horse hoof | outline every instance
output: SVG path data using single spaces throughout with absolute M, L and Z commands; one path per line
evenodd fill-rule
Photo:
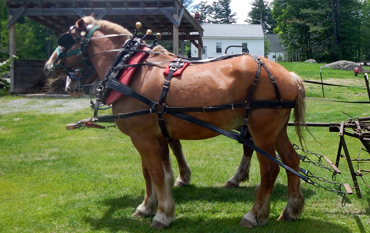
M 224 186 L 226 188 L 237 188 L 240 186 L 237 184 L 235 184 L 228 181 Z
M 141 218 L 150 217 L 154 215 L 150 215 L 146 214 L 143 212 L 136 210 L 133 214 L 132 216 L 135 217 Z
M 189 186 L 189 183 L 177 180 L 174 185 L 177 187 L 184 187 Z
M 283 213 L 278 217 L 277 221 L 286 221 L 291 222 L 297 219 L 293 217 L 288 215 L 284 215 Z
M 244 227 L 253 228 L 255 227 L 251 222 L 243 218 L 240 222 L 239 224 Z
M 165 225 L 157 221 L 153 221 L 150 226 L 151 227 L 158 230 L 164 229 L 168 227 L 168 226 Z
M 254 190 L 256 192 L 258 192 L 260 187 L 260 182 L 259 182 Z

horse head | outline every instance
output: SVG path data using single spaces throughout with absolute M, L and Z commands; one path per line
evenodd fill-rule
M 85 96 L 85 92 L 90 93 L 94 90 L 92 89 L 91 89 L 99 84 L 99 78 L 94 67 L 95 66 L 90 65 L 90 66 L 84 68 L 80 70 L 76 70 L 75 72 L 69 72 L 66 78 L 66 80 L 65 91 L 73 97 L 75 98 L 79 98 Z
M 91 65 L 91 62 L 86 52 L 86 47 L 92 35 L 99 27 L 99 26 L 85 23 L 84 19 L 81 19 L 76 22 L 76 24 L 70 27 L 69 31 L 61 35 L 58 40 L 58 46 L 49 59 L 46 63 L 44 69 L 45 73 L 49 78 L 53 78 L 58 77 L 62 75 L 66 75 L 70 72 L 74 72 L 78 70 L 84 69 Z

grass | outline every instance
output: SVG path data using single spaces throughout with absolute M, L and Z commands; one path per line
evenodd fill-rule
M 152 218 L 137 219 L 131 216 L 144 197 L 144 180 L 142 176 L 140 156 L 131 143 L 129 138 L 113 128 L 106 130 L 91 129 L 68 131 L 64 129 L 65 125 L 92 115 L 86 99 L 87 108 L 73 113 L 51 114 L 40 113 L 36 110 L 14 113 L 0 114 L 0 232 L 158 232 L 149 227 Z M 226 189 L 222 187 L 228 178 L 232 176 L 236 169 L 241 157 L 241 145 L 220 135 L 220 137 L 198 141 L 182 141 L 184 152 L 192 170 L 192 184 L 188 187 L 173 187 L 173 193 L 176 204 L 176 220 L 166 232 L 366 232 L 370 223 L 370 189 L 358 179 L 363 198 L 358 200 L 356 194 L 346 197 L 346 206 L 341 205 L 342 198 L 334 193 L 303 183 L 302 188 L 306 201 L 304 214 L 299 220 L 292 222 L 280 222 L 276 221 L 286 203 L 286 176 L 282 168 L 277 180 L 271 200 L 271 218 L 266 226 L 250 229 L 243 228 L 237 224 L 242 217 L 251 207 L 256 196 L 254 189 L 259 180 L 259 170 L 257 158 L 253 157 L 250 181 L 242 183 L 239 189 Z M 342 111 L 355 117 L 370 116 L 370 111 L 367 105 L 337 103 L 308 99 L 306 122 L 333 122 L 338 123 L 349 118 Z M 326 156 L 335 161 L 339 138 L 337 133 L 329 132 L 327 128 L 309 128 L 316 140 L 306 132 L 306 149 Z M 315 79 L 319 64 L 287 63 L 288 70 L 294 70 L 294 66 L 301 67 L 295 72 L 307 79 Z M 353 184 L 346 163 L 343 159 L 339 167 L 343 173 L 337 176 L 337 181 Z M 331 173 L 302 162 L 301 166 L 319 176 L 331 179 Z M 352 89 L 343 88 L 343 99 L 365 101 L 367 96 L 357 96 Z M 334 77 L 340 77 L 338 82 L 346 79 L 341 71 L 335 71 L 322 69 L 324 80 L 329 80 Z M 358 139 L 345 137 L 352 156 L 356 156 L 360 146 Z M 21 98 L 4 94 L 0 98 L 0 105 Z M 292 127 L 288 130 L 293 142 L 298 142 Z M 173 162 L 175 177 L 178 173 L 177 164 Z M 314 91 L 307 87 L 308 95 L 313 95 Z M 352 74 L 347 79 L 359 79 Z M 332 89 L 333 95 L 339 91 Z

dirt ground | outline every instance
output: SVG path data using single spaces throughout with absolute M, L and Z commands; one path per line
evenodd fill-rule
M 31 111 L 33 110 L 40 113 L 67 113 L 74 112 L 78 110 L 85 109 L 87 113 L 93 113 L 93 111 L 90 107 L 90 98 L 87 97 L 76 99 L 69 97 L 69 95 L 55 95 L 39 94 L 34 95 L 23 95 L 18 98 L 11 99 L 7 98 L 0 98 L 0 105 L 1 109 L 0 111 L 0 115 L 5 114 L 19 112 Z

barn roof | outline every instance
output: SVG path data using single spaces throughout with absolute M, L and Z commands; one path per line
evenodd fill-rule
M 165 40 L 172 40 L 173 24 L 179 28 L 179 40 L 200 40 L 203 34 L 203 30 L 199 24 L 178 0 L 77 0 L 46 0 L 42 1 L 30 0 L 5 0 L 10 15 L 14 17 L 9 20 L 7 26 L 10 27 L 21 16 L 25 16 L 53 30 L 56 34 L 60 34 L 64 32 L 80 18 L 84 16 L 93 13 L 99 18 L 105 19 L 120 24 L 132 32 L 135 28 L 135 22 L 140 21 L 143 26 L 141 30 L 144 33 L 149 27 L 154 33 L 161 32 Z M 174 15 L 178 16 L 177 20 Z

